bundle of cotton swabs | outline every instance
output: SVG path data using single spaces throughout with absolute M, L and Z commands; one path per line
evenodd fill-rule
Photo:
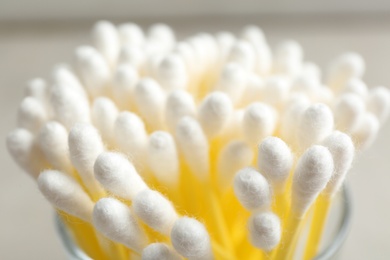
M 76 48 L 73 66 L 62 64 L 56 66 L 49 81 L 38 79 L 30 81 L 18 111 L 17 128 L 8 135 L 7 146 L 16 162 L 37 181 L 39 189 L 60 215 L 78 246 L 93 259 L 246 259 L 292 259 L 303 224 L 311 225 L 303 258 L 310 259 L 317 254 L 329 207 L 351 167 L 354 155 L 371 144 L 389 112 L 390 92 L 386 87 L 368 88 L 362 80 L 365 64 L 361 56 L 352 52 L 345 53 L 334 60 L 324 81 L 317 65 L 304 60 L 302 47 L 294 40 L 284 41 L 272 52 L 261 29 L 255 26 L 246 26 L 238 36 L 224 31 L 216 34 L 200 33 L 178 42 L 172 29 L 163 24 L 152 25 L 146 33 L 136 24 L 128 23 L 117 26 L 102 20 L 92 29 L 92 44 Z

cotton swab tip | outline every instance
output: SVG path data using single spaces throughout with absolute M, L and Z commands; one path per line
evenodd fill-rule
M 261 213 L 257 213 L 250 218 L 249 222 L 249 226 L 250 238 L 251 242 L 255 247 L 259 248 L 268 252 L 275 248 L 279 243 L 281 239 L 281 233 L 282 233 L 280 220 L 278 216 L 270 212 L 265 212 Z
M 110 239 L 120 243 L 135 251 L 140 253 L 144 247 L 146 247 L 148 240 L 146 234 L 139 225 L 129 207 L 114 198 L 103 198 L 96 203 L 93 209 L 93 225 L 103 234 Z
M 194 259 L 198 260 L 202 259 L 206 260 L 213 259 L 211 248 L 210 239 L 209 235 L 203 224 L 196 220 L 192 218 L 186 217 L 182 217 L 176 221 L 171 232 L 171 238 L 172 244 L 176 251 L 183 256 L 189 259 Z
M 179 260 L 181 259 L 179 255 L 172 249 L 167 245 L 163 243 L 151 243 L 153 244 L 149 244 L 147 247 L 146 246 L 142 252 L 142 259 L 145 260 L 157 260 L 155 259 L 164 260 Z
M 155 230 L 164 234 L 170 235 L 169 234 L 174 223 L 178 218 L 178 216 L 171 202 L 166 199 L 163 195 L 158 192 L 149 189 L 145 189 L 136 195 L 133 201 L 133 209 L 135 214 L 141 219 L 149 226 Z
M 271 197 L 270 188 L 268 183 L 266 179 L 258 172 L 252 168 L 248 167 L 239 171 L 236 175 L 234 179 L 234 191 L 238 199 L 243 206 L 249 210 L 262 209 L 268 208 L 271 202 Z

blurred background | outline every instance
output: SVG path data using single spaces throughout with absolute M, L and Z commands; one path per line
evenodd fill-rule
M 322 1 L 300 0 L 278 0 L 274 1 L 254 0 L 132 0 L 124 1 L 82 0 L 53 1 L 45 0 L 0 0 L 0 137 L 3 141 L 0 147 L 0 226 L 0 259 L 65 259 L 64 251 L 54 230 L 54 212 L 38 191 L 34 182 L 16 166 L 6 151 L 4 139 L 7 133 L 14 128 L 17 107 L 22 98 L 25 83 L 34 77 L 48 77 L 53 66 L 60 62 L 70 62 L 75 47 L 89 42 L 89 31 L 96 20 L 107 19 L 117 23 L 129 21 L 139 23 L 144 29 L 156 22 L 163 22 L 173 27 L 180 39 L 201 30 L 213 33 L 223 30 L 237 32 L 246 24 L 255 24 L 263 29 L 271 46 L 284 39 L 294 39 L 301 43 L 305 51 L 305 59 L 316 62 L 322 69 L 326 68 L 330 60 L 344 51 L 351 50 L 361 53 L 366 60 L 367 70 L 364 79 L 370 87 L 378 85 L 390 86 L 390 0 L 334 0 Z M 388 121 L 383 127 L 376 141 L 370 149 L 358 157 L 349 178 L 354 198 L 354 215 L 351 233 L 344 247 L 342 259 L 390 259 L 390 206 L 390 159 L 390 122 Z

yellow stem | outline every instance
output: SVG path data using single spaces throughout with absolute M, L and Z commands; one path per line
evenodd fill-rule
M 277 260 L 287 260 L 292 259 L 294 250 L 293 246 L 294 244 L 295 239 L 297 239 L 299 231 L 302 221 L 302 219 L 297 217 L 293 215 L 291 215 L 288 219 L 284 234 L 283 235 L 282 240 L 277 250 L 276 255 L 274 259 Z
M 331 198 L 324 194 L 320 194 L 314 207 L 314 212 L 313 219 L 311 224 L 308 238 L 305 249 L 304 259 L 307 260 L 313 259 L 316 254 L 318 253 L 322 235 L 325 226 L 328 213 L 330 208 L 331 202 Z

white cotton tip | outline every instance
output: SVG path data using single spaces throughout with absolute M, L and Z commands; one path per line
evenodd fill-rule
M 254 48 L 256 55 L 257 59 L 256 66 L 256 72 L 263 76 L 268 75 L 270 74 L 272 67 L 273 60 L 273 56 L 272 52 L 270 48 L 266 42 L 263 42 L 265 43 L 259 45 L 255 45 Z
M 291 98 L 289 103 L 286 107 L 281 118 L 280 127 L 280 133 L 283 140 L 290 144 L 298 145 L 297 139 L 298 133 L 298 126 L 297 122 L 301 119 L 302 115 L 309 106 L 310 102 L 308 98 L 304 95 L 296 95 Z
M 306 75 L 306 77 L 316 81 L 319 82 L 321 81 L 321 77 L 322 75 L 321 70 L 317 64 L 310 62 L 304 62 L 303 64 L 302 71 L 302 75 Z
M 226 140 L 238 139 L 242 139 L 243 135 L 242 127 L 242 123 L 244 115 L 244 109 L 236 109 L 238 110 L 234 110 L 232 114 L 227 123 L 227 127 L 226 125 L 225 130 L 222 134 L 221 137 Z
M 148 37 L 149 41 L 151 41 L 163 46 L 163 50 L 167 51 L 171 50 L 176 40 L 175 34 L 171 27 L 165 24 L 159 23 L 158 23 L 151 26 L 148 31 Z
M 367 110 L 372 113 L 378 118 L 380 123 L 383 123 L 388 117 L 390 110 L 390 91 L 389 89 L 385 87 L 380 86 L 370 90 L 369 94 L 367 98 Z
M 299 74 L 301 70 L 303 61 L 303 50 L 301 45 L 297 42 L 293 40 L 289 40 L 279 44 L 275 52 L 274 69 L 275 73 L 280 74 L 286 75 L 292 77 L 293 77 Z
M 252 245 L 267 252 L 272 250 L 280 243 L 282 232 L 280 220 L 278 216 L 273 213 L 269 212 L 265 212 L 261 213 L 257 213 L 252 216 L 249 220 L 248 226 L 250 235 L 250 240 Z
M 241 32 L 241 38 L 246 40 L 250 42 L 254 45 L 260 45 L 264 43 L 265 41 L 265 37 L 263 32 L 258 26 L 254 25 L 248 25 L 243 28 Z
M 152 133 L 149 139 L 148 151 L 147 153 L 149 166 L 157 180 L 163 184 L 171 188 L 177 187 L 179 180 L 179 160 L 174 139 L 169 132 L 157 131 Z
M 196 107 L 194 99 L 192 95 L 188 91 L 177 89 L 179 90 L 173 90 L 167 97 L 165 111 L 165 121 L 169 129 L 173 132 L 177 124 L 182 117 L 187 116 L 195 117 L 196 113 Z
M 103 189 L 97 181 L 94 176 L 93 168 L 96 159 L 105 149 L 101 138 L 96 128 L 91 125 L 82 123 L 76 123 L 71 129 L 69 133 L 68 142 L 71 161 L 74 166 L 77 170 L 84 184 L 87 188 L 93 197 L 94 196 L 103 193 Z
M 98 96 L 103 95 L 107 92 L 107 86 L 110 79 L 110 70 L 106 62 L 101 54 L 97 50 L 92 47 L 88 46 L 81 46 L 76 49 L 76 68 L 78 73 L 81 78 L 83 83 L 90 95 L 94 97 Z
M 137 106 L 139 112 L 141 116 L 146 122 L 150 126 L 154 129 L 158 129 L 162 127 L 163 123 L 163 108 L 165 104 L 165 95 L 162 90 L 160 86 L 157 82 L 150 78 L 144 78 L 139 81 L 136 86 L 134 92 L 135 102 Z
M 145 189 L 136 195 L 133 201 L 133 209 L 135 214 L 141 219 L 150 227 L 155 230 L 165 235 L 169 235 L 174 223 L 178 218 L 178 216 L 171 202 L 164 197 L 163 195 L 156 191 L 148 189 Z
M 346 84 L 342 90 L 343 93 L 354 93 L 358 95 L 362 98 L 365 99 L 367 96 L 368 92 L 368 88 L 366 84 L 359 78 L 351 78 Z
M 266 209 L 270 206 L 272 197 L 270 187 L 267 181 L 264 176 L 251 167 L 247 167 L 238 171 L 234 179 L 234 191 L 237 198 L 244 207 L 249 210 L 261 210 Z
M 235 140 L 232 141 L 223 148 L 219 156 L 217 165 L 218 179 L 219 185 L 222 190 L 226 190 L 231 184 L 233 178 L 237 171 L 251 164 L 254 155 L 252 148 L 242 141 Z
M 181 259 L 179 255 L 171 248 L 166 244 L 162 243 L 152 243 L 143 249 L 142 254 L 142 260 L 157 260 L 155 259 L 162 260 L 179 260 Z
M 251 103 L 262 100 L 263 98 L 264 84 L 264 80 L 259 76 L 255 73 L 249 73 L 248 76 L 247 81 L 247 85 L 245 89 L 242 97 L 241 104 L 244 106 L 248 105 Z
M 291 88 L 291 92 L 295 92 L 302 93 L 306 95 L 311 98 L 315 97 L 317 93 L 319 88 L 321 87 L 319 79 L 313 76 L 310 76 L 306 74 L 302 74 L 294 79 Z
M 171 238 L 172 244 L 176 251 L 184 257 L 193 260 L 209 260 L 213 258 L 211 247 L 211 243 L 209 235 L 206 229 L 203 224 L 196 220 L 192 218 L 186 217 L 182 217 L 176 221 L 171 232 Z
M 44 170 L 39 176 L 37 181 L 39 189 L 48 201 L 56 208 L 65 212 L 66 213 L 81 219 L 87 222 L 91 222 L 92 218 L 92 212 L 94 204 L 88 195 L 77 181 L 68 175 L 56 170 Z
M 225 65 L 220 76 L 219 82 L 217 86 L 217 90 L 224 92 L 228 95 L 234 104 L 239 103 L 243 94 L 245 87 L 247 83 L 247 72 L 239 65 L 235 63 L 229 63 Z
M 38 132 L 41 127 L 48 119 L 48 115 L 43 103 L 36 98 L 28 96 L 24 98 L 19 106 L 17 116 L 17 123 L 18 127 L 24 128 L 34 133 Z
M 111 23 L 107 21 L 98 21 L 94 26 L 92 30 L 92 40 L 93 44 L 97 50 L 101 53 L 108 63 L 112 66 L 116 63 L 121 45 L 119 37 L 117 28 Z
M 9 133 L 7 137 L 6 144 L 9 152 L 13 158 L 16 163 L 24 170 L 34 178 L 37 178 L 40 172 L 47 167 L 47 163 L 44 155 L 35 141 L 34 135 L 26 129 L 18 128 Z
M 177 43 L 173 52 L 180 56 L 183 60 L 185 64 L 189 77 L 193 76 L 195 75 L 192 75 L 197 73 L 195 59 L 196 61 L 195 52 L 193 48 L 188 42 L 184 41 L 183 42 L 179 42 Z
M 55 84 L 60 85 L 67 86 L 65 87 L 70 88 L 73 90 L 77 92 L 84 97 L 87 98 L 87 94 L 79 79 L 67 64 L 60 64 L 56 66 L 55 67 L 52 72 L 52 77 Z
M 361 117 L 365 111 L 365 106 L 364 102 L 361 97 L 356 94 L 352 93 L 347 93 L 340 96 L 336 102 L 333 108 L 334 117 L 335 123 L 335 127 L 343 132 L 350 133 L 354 131 L 358 125 Z
M 130 110 L 135 107 L 133 95 L 136 83 L 138 82 L 139 76 L 138 72 L 135 67 L 129 64 L 120 64 L 115 70 L 112 85 L 112 91 L 114 99 L 118 105 L 122 109 Z
M 47 84 L 45 80 L 40 78 L 37 78 L 30 80 L 27 84 L 24 90 L 24 93 L 27 98 L 27 96 L 35 98 L 41 102 L 42 104 L 46 104 L 48 100 L 48 88 Z
M 146 184 L 136 170 L 132 163 L 123 155 L 119 153 L 111 152 L 102 152 L 97 158 L 93 167 L 94 171 L 94 175 L 98 181 L 102 184 L 105 189 L 109 191 L 115 195 L 128 200 L 133 200 L 137 194 L 143 190 L 148 188 Z
M 69 155 L 68 138 L 68 133 L 65 127 L 59 123 L 55 121 L 50 121 L 45 124 L 41 129 L 37 137 L 37 141 L 41 149 L 49 163 L 55 168 L 65 173 L 72 174 L 73 172 L 73 167 L 71 163 Z
M 177 54 L 168 54 L 162 59 L 157 68 L 157 74 L 156 76 L 161 85 L 166 91 L 170 91 L 176 89 L 186 89 L 188 84 L 188 77 L 187 72 L 186 65 L 182 57 Z
M 193 173 L 201 180 L 205 180 L 208 178 L 209 168 L 209 150 L 208 141 L 202 130 L 201 126 L 196 119 L 189 117 L 183 117 L 179 122 L 176 128 L 175 136 L 179 148 L 181 152 Z
M 263 97 L 263 101 L 268 104 L 277 108 L 281 108 L 282 106 L 285 102 L 287 100 L 290 88 L 290 84 L 285 78 L 278 76 L 272 76 L 274 77 L 270 77 L 266 80 L 265 80 L 263 89 L 262 93 Z
M 292 187 L 292 201 L 291 210 L 296 217 L 303 217 L 320 192 L 324 189 L 331 177 L 334 169 L 334 167 L 332 155 L 326 147 L 318 145 L 314 145 L 305 151 L 299 159 L 293 176 Z
M 255 102 L 248 106 L 245 110 L 242 121 L 242 129 L 245 140 L 251 145 L 254 146 L 258 144 L 266 137 L 271 135 L 274 131 L 276 126 L 277 116 L 276 111 L 271 107 L 265 104 L 259 102 Z
M 215 65 L 218 60 L 218 51 L 219 51 L 217 42 L 213 35 L 206 33 L 202 32 L 204 33 L 199 33 L 198 36 L 200 38 L 204 48 L 206 56 L 206 61 L 207 61 L 206 65 L 206 69 L 209 68 L 213 71 Z
M 137 162 L 139 161 L 142 165 L 146 149 L 148 137 L 143 121 L 135 114 L 127 111 L 122 111 L 118 116 L 115 122 L 114 129 L 116 144 L 120 151 L 126 154 L 131 157 L 133 162 Z
M 230 52 L 236 41 L 236 37 L 230 32 L 224 31 L 220 31 L 222 32 L 218 32 L 215 37 L 216 39 L 217 45 L 218 43 L 219 55 L 220 63 L 224 63 L 227 58 Z
M 348 82 L 352 78 L 361 78 L 365 71 L 365 63 L 363 58 L 358 54 L 353 52 L 349 52 L 341 55 L 334 61 L 333 61 L 329 70 L 328 83 L 329 86 L 336 90 L 338 90 Z
M 333 129 L 334 123 L 333 113 L 327 105 L 320 103 L 315 103 L 317 104 L 310 105 L 303 113 L 301 117 L 298 121 L 297 135 L 301 149 L 304 149 L 314 144 L 321 142 L 324 138 L 330 134 Z
M 146 55 L 144 51 L 141 47 L 137 47 L 132 45 L 125 45 L 127 46 L 122 46 L 121 51 L 120 49 L 118 64 L 126 64 L 131 65 L 135 68 L 141 71 L 144 71 L 144 67 L 146 60 Z
M 233 111 L 233 105 L 230 99 L 226 94 L 222 92 L 217 91 L 213 92 L 206 96 L 199 106 L 198 115 L 199 121 L 202 127 L 204 132 L 208 138 L 212 138 L 216 136 L 223 131 L 226 126 L 229 119 Z
M 141 46 L 145 41 L 145 36 L 143 30 L 137 24 L 133 23 L 125 23 L 118 26 L 118 31 L 119 37 L 123 46 Z
M 52 86 L 50 90 L 50 101 L 53 111 L 55 119 L 62 124 L 69 130 L 75 123 L 79 122 L 90 123 L 90 110 L 89 103 L 85 96 L 80 95 L 78 92 L 70 88 L 63 84 L 57 84 Z
M 356 128 L 352 133 L 352 136 L 357 150 L 364 150 L 368 148 L 374 141 L 375 140 L 380 127 L 380 123 L 377 117 L 371 113 L 367 112 L 368 113 L 363 114 Z
M 266 137 L 261 143 L 258 148 L 258 168 L 261 173 L 265 176 L 275 189 L 283 188 L 289 176 L 289 174 L 293 164 L 293 155 L 290 149 L 284 141 L 277 137 Z
M 144 247 L 146 247 L 148 243 L 148 238 L 144 231 L 137 221 L 135 217 L 128 206 L 113 198 L 103 198 L 98 201 L 93 209 L 93 224 L 96 228 L 99 231 L 108 238 L 114 241 L 122 244 L 134 251 L 140 253 Z
M 331 154 L 333 158 L 334 166 L 334 170 L 333 174 L 324 191 L 331 196 L 335 195 L 339 189 L 342 185 L 347 174 L 351 167 L 354 156 L 355 150 L 353 142 L 350 136 L 344 133 L 338 131 L 334 131 L 333 133 L 324 140 L 322 144 L 327 147 Z
M 92 121 L 95 126 L 99 131 L 105 143 L 112 145 L 114 144 L 114 125 L 117 118 L 118 113 L 118 109 L 111 99 L 104 97 L 100 97 L 95 99 L 93 103 L 91 111 Z
M 235 43 L 230 52 L 228 59 L 229 62 L 234 62 L 241 65 L 244 68 L 249 71 L 251 71 L 255 68 L 256 60 L 255 51 L 251 44 L 250 43 L 246 41 L 240 40 Z

